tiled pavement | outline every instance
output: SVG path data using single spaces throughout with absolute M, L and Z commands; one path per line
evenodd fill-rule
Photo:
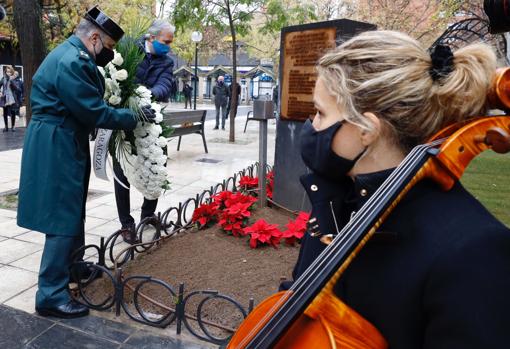
M 0 305 L 0 348 L 5 349 L 119 349 L 199 349 L 211 348 L 209 346 L 205 346 L 185 340 L 159 336 L 149 331 L 138 329 L 128 325 L 101 318 L 92 315 L 83 318 L 64 320 L 52 318 L 44 318 L 9 307 Z
M 246 118 L 241 113 L 236 120 L 236 143 L 232 144 L 228 142 L 228 131 L 213 130 L 214 120 L 206 121 L 205 131 L 209 153 L 205 155 L 200 135 L 183 136 L 180 152 L 176 152 L 177 138 L 172 139 L 169 143 L 169 153 L 168 170 L 172 187 L 159 200 L 157 211 L 163 211 L 179 203 L 245 168 L 258 160 L 258 122 L 250 122 L 246 133 L 242 132 Z M 0 209 L 0 304 L 34 314 L 34 296 L 36 291 L 37 275 L 45 237 L 42 234 L 18 227 L 16 223 L 16 211 Z M 96 194 L 87 201 L 86 234 L 86 244 L 98 243 L 101 237 L 107 237 L 120 227 L 117 215 L 112 181 L 108 182 L 98 179 L 92 173 L 90 185 L 90 190 Z M 16 150 L 0 151 L 0 194 L 18 189 L 21 154 L 21 148 Z M 268 129 L 268 162 L 273 164 L 276 125 L 274 121 L 270 121 Z M 135 219 L 139 219 L 142 195 L 135 190 L 131 190 L 132 215 Z M 85 257 L 95 261 L 96 255 L 92 250 Z M 0 348 L 6 348 L 1 345 L 4 335 L 0 325 Z M 54 326 L 50 333 L 58 333 L 60 324 Z M 196 161 L 201 159 L 219 160 L 219 162 L 210 162 Z M 30 348 L 38 348 L 37 340 L 33 340 Z M 120 247 L 125 243 L 119 241 Z M 49 337 L 57 338 L 57 334 Z

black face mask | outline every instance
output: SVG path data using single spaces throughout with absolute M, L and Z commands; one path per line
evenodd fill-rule
M 100 40 L 102 44 L 102 50 L 98 53 L 97 53 L 94 45 L 95 61 L 97 65 L 97 66 L 104 67 L 110 62 L 113 60 L 114 56 L 114 51 L 105 47 L 103 43 L 101 37 Z
M 335 154 L 331 147 L 334 136 L 342 125 L 342 122 L 338 122 L 323 130 L 319 131 L 315 130 L 310 119 L 304 123 L 301 133 L 301 155 L 305 165 L 311 169 L 315 173 L 332 180 L 343 179 L 353 167 L 359 158 L 366 152 L 365 148 L 355 159 L 350 160 Z

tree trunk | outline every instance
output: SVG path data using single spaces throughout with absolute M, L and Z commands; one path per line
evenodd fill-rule
M 42 15 L 40 6 L 37 0 L 14 0 L 13 4 L 14 22 L 19 43 L 23 67 L 26 102 L 26 119 L 27 127 L 31 117 L 30 94 L 32 83 L 32 78 L 44 58 L 46 53 L 46 49 L 41 26 L 41 21 Z
M 236 40 L 236 33 L 232 17 L 232 14 L 230 9 L 230 5 L 228 0 L 226 0 L 227 9 L 230 28 L 232 40 L 232 80 L 231 85 L 232 87 L 231 92 L 232 94 L 230 100 L 230 123 L 229 138 L 229 142 L 235 142 L 235 113 L 236 109 L 235 106 L 237 102 L 237 62 L 236 51 L 237 47 Z

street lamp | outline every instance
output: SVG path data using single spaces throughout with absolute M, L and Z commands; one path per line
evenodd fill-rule
M 202 33 L 197 31 L 195 31 L 191 34 L 191 38 L 194 43 L 195 41 L 195 69 L 194 90 L 194 110 L 196 110 L 197 87 L 198 77 L 198 44 L 202 39 Z

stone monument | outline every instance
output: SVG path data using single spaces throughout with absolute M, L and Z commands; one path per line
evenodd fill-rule
M 309 210 L 310 206 L 306 194 L 299 181 L 299 177 L 309 171 L 302 161 L 300 153 L 300 132 L 304 121 L 316 113 L 313 101 L 313 91 L 316 79 L 315 66 L 316 62 L 324 53 L 361 32 L 376 29 L 376 25 L 344 19 L 287 27 L 283 28 L 281 34 L 279 89 L 279 119 L 277 123 L 277 131 L 275 153 L 275 164 L 274 169 L 275 177 L 273 198 L 275 202 L 293 210 Z

